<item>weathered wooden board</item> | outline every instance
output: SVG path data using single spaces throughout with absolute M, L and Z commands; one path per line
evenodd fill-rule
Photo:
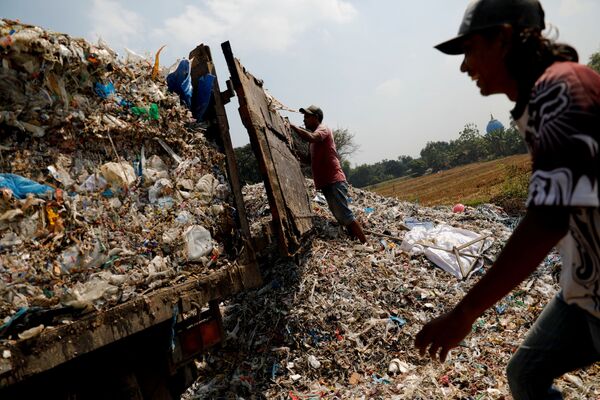
M 211 101 L 207 110 L 207 118 L 214 119 L 212 126 L 216 131 L 214 135 L 219 141 L 226 156 L 226 162 L 228 170 L 228 176 L 232 189 L 239 217 L 240 227 L 245 238 L 250 241 L 250 231 L 241 190 L 239 174 L 229 130 L 229 126 L 224 105 L 228 102 L 233 93 L 229 90 L 221 94 L 217 78 L 213 84 L 213 91 Z M 195 98 L 196 84 L 198 78 L 208 73 L 216 76 L 216 72 L 209 47 L 202 44 L 189 53 L 189 57 L 191 61 L 191 77 L 193 84 Z
M 222 46 L 240 106 L 239 111 L 244 125 L 249 133 L 250 141 L 263 175 L 275 227 L 279 241 L 281 254 L 292 255 L 298 250 L 302 236 L 312 228 L 310 201 L 300 165 L 290 148 L 292 141 L 290 128 L 276 110 L 269 109 L 269 101 L 263 89 L 263 82 L 256 78 L 245 69 L 238 59 L 234 58 L 229 42 L 224 42 Z

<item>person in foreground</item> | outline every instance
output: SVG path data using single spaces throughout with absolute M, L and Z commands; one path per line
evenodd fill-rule
M 511 393 L 515 399 L 562 399 L 561 393 L 553 386 L 554 379 L 570 371 L 587 366 L 600 360 L 600 194 L 599 190 L 600 160 L 600 75 L 588 67 L 578 64 L 578 53 L 570 46 L 556 43 L 541 35 L 545 27 L 543 8 L 537 0 L 476 0 L 469 3 L 457 37 L 435 47 L 446 54 L 464 54 L 461 70 L 475 80 L 482 95 L 505 94 L 515 105 L 511 113 L 526 141 L 532 160 L 532 168 L 526 214 L 491 268 L 452 310 L 426 324 L 416 336 L 415 344 L 423 356 L 427 350 L 431 357 L 444 361 L 450 349 L 457 346 L 471 330 L 476 319 L 531 274 L 554 246 L 558 244 L 562 260 L 560 291 L 546 306 L 509 363 L 507 373 Z
M 351 236 L 358 239 L 363 244 L 367 242 L 366 238 L 362 229 L 348 205 L 348 188 L 345 175 L 341 167 L 331 129 L 322 123 L 324 115 L 320 107 L 312 105 L 299 110 L 304 116 L 305 129 L 292 124 L 289 126 L 304 140 L 310 143 L 311 167 L 316 190 L 321 190 L 327 201 L 329 207 L 338 222 L 346 227 Z

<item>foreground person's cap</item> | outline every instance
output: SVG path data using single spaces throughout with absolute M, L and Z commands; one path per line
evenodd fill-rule
M 463 41 L 471 34 L 489 28 L 506 24 L 519 28 L 537 28 L 541 31 L 545 28 L 544 17 L 544 12 L 541 5 L 538 0 L 472 0 L 467 7 L 460 26 L 457 36 L 434 47 L 446 54 L 457 55 L 463 53 Z

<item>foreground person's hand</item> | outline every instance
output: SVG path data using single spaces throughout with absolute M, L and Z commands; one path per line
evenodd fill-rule
M 449 350 L 457 346 L 470 332 L 475 318 L 468 315 L 458 309 L 454 309 L 431 321 L 425 325 L 417 335 L 415 339 L 415 345 L 419 350 L 422 357 L 427 350 L 432 359 L 435 359 L 439 351 L 439 360 L 444 363 Z

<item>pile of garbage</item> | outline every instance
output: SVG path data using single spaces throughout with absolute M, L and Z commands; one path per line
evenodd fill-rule
M 169 284 L 234 263 L 227 256 L 238 244 L 231 239 L 234 226 L 230 189 L 225 177 L 224 156 L 203 135 L 212 122 L 195 119 L 179 95 L 168 91 L 166 79 L 170 70 L 159 66 L 159 53 L 153 61 L 130 52 L 124 61 L 102 41 L 95 45 L 79 39 L 10 20 L 0 20 L 0 240 L 0 339 L 27 337 L 44 329 L 36 326 L 33 332 L 14 330 L 17 319 L 30 312 L 52 309 L 63 323 L 82 312 L 104 309 Z
M 471 333 L 458 349 L 453 350 L 443 365 L 420 356 L 414 347 L 414 337 L 424 323 L 454 306 L 489 267 L 510 235 L 518 220 L 507 215 L 497 206 L 486 204 L 454 212 L 447 206 L 425 207 L 351 188 L 351 207 L 369 234 L 366 246 L 351 240 L 333 219 L 327 207 L 313 191 L 316 231 L 298 260 L 273 259 L 274 267 L 265 275 L 265 287 L 241 295 L 223 304 L 227 339 L 223 347 L 205 356 L 198 364 L 201 377 L 183 398 L 306 399 L 388 398 L 399 399 L 500 399 L 510 397 L 504 369 L 509 359 L 544 306 L 558 290 L 555 275 L 561 264 L 555 252 L 548 256 L 541 267 L 508 296 L 477 320 Z M 439 232 L 420 244 L 446 248 L 437 238 L 449 236 L 437 230 L 442 225 L 469 231 L 493 241 L 481 249 L 482 266 L 465 277 L 459 278 L 432 261 L 425 252 L 414 249 L 407 237 L 416 232 Z M 568 374 L 556 382 L 567 398 L 597 398 L 600 394 L 600 365 Z M 245 200 L 254 222 L 264 218 L 266 200 L 261 184 L 245 188 Z

